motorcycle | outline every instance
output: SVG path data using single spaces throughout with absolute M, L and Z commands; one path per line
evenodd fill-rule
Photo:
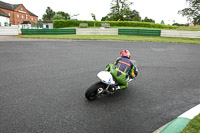
M 85 93 L 85 97 L 89 100 L 91 101 L 97 99 L 95 98 L 101 97 L 105 95 L 107 95 L 114 94 L 116 90 L 112 88 L 116 88 L 119 84 L 114 78 L 110 72 L 106 71 L 102 71 L 98 73 L 97 76 L 100 80 L 101 81 L 97 82 L 88 88 Z M 133 79 L 134 78 L 129 78 L 131 77 L 127 75 L 127 79 L 126 80 L 127 82 L 131 82 Z M 136 68 L 137 73 L 138 73 L 138 69 L 137 68 L 136 63 L 134 60 L 134 65 Z

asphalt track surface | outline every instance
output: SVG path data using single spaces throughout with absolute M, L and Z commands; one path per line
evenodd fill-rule
M 179 115 L 200 103 L 200 45 L 188 44 L 157 43 L 145 42 L 105 41 L 45 40 L 25 40 L 21 41 L 0 41 L 0 132 L 3 133 L 96 133 L 150 133 L 179 116 Z M 116 60 L 121 49 L 128 49 L 132 54 L 132 58 L 137 61 L 139 69 L 139 74 L 136 80 L 130 83 L 128 89 L 118 92 L 113 95 L 109 96 L 90 102 L 85 99 L 84 94 L 87 88 L 94 83 L 98 81 L 96 75 L 99 71 L 104 70 L 107 64 Z

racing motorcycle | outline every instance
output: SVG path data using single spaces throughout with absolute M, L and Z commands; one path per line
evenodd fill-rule
M 115 79 L 110 72 L 106 71 L 102 71 L 98 73 L 97 76 L 100 80 L 100 81 L 95 83 L 86 90 L 85 95 L 86 98 L 91 101 L 97 99 L 95 98 L 101 97 L 105 95 L 107 95 L 114 94 L 116 90 L 115 88 L 120 84 L 115 80 Z M 129 77 L 131 76 L 127 75 L 127 77 L 126 81 L 129 82 L 133 80 L 134 79 Z M 134 65 L 136 69 L 137 74 L 138 72 L 137 66 L 135 61 L 134 60 Z

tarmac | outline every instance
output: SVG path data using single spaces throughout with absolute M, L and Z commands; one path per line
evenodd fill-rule
M 88 81 L 88 79 L 93 79 L 91 77 L 96 74 L 96 69 L 101 69 L 100 67 L 93 70 L 93 68 L 89 68 L 93 72 L 90 77 L 79 83 L 82 87 L 81 89 L 79 85 L 69 90 L 63 91 L 62 88 L 65 88 L 67 85 L 75 84 L 76 82 L 72 80 L 69 77 L 67 83 L 64 79 L 66 74 L 60 74 L 65 70 L 65 66 L 69 65 L 68 67 L 72 68 L 73 67 L 66 63 L 62 57 L 67 54 L 65 51 L 67 47 L 70 51 L 77 50 L 77 47 L 82 49 L 78 52 L 84 55 L 85 52 L 81 52 L 90 48 L 90 52 L 95 51 L 96 46 L 100 52 L 96 52 L 97 55 L 99 57 L 98 55 L 101 55 L 101 50 L 105 50 L 102 47 L 104 44 L 100 43 L 94 47 L 88 47 L 94 44 L 92 43 L 81 42 L 81 44 L 79 42 L 74 42 L 72 45 L 65 42 L 65 44 L 58 42 L 58 45 L 55 45 L 49 42 L 48 43 L 42 43 L 38 49 L 36 42 L 30 44 L 31 50 L 26 48 L 21 49 L 21 47 L 18 47 L 18 52 L 22 51 L 30 54 L 26 54 L 26 57 L 23 54 L 24 60 L 14 60 L 15 65 L 6 65 L 10 67 L 5 67 L 5 71 L 11 75 L 5 74 L 9 76 L 2 76 L 3 79 L 9 77 L 9 79 L 4 82 L 6 88 L 4 94 L 8 94 L 8 95 L 3 95 L 12 98 L 8 100 L 3 105 L 6 105 L 7 108 L 3 108 L 4 119 L 8 121 L 4 121 L 5 125 L 9 125 L 5 128 L 10 131 L 16 131 L 17 128 L 20 131 L 24 130 L 21 128 L 23 125 L 20 122 L 28 123 L 34 133 L 39 130 L 40 124 L 42 124 L 49 128 L 45 129 L 40 129 L 40 131 L 47 131 L 47 129 L 53 129 L 51 131 L 67 131 L 65 129 L 70 130 L 70 131 L 78 131 L 74 128 L 72 129 L 70 127 L 73 127 L 75 125 L 78 127 L 83 129 L 88 127 L 88 125 L 91 126 L 91 118 L 93 120 L 92 123 L 95 121 L 99 127 L 94 126 L 89 128 L 93 129 L 89 131 L 94 131 L 99 128 L 99 132 L 102 132 L 102 129 L 108 129 L 106 131 L 110 131 L 111 128 L 105 125 L 113 125 L 113 123 L 109 123 L 112 118 L 118 122 L 122 120 L 121 118 L 125 118 L 128 113 L 130 118 L 131 115 L 132 119 L 126 119 L 127 123 L 120 123 L 120 128 L 116 123 L 113 128 L 116 132 L 124 129 L 131 132 L 132 128 L 129 129 L 129 130 L 121 127 L 133 122 L 131 120 L 144 121 L 144 119 L 138 119 L 141 118 L 140 115 L 143 116 L 148 113 L 152 115 L 151 118 L 155 118 L 159 111 L 155 112 L 155 114 L 152 114 L 152 110 L 155 110 L 155 107 L 152 106 L 152 108 L 149 107 L 150 111 L 144 111 L 143 114 L 139 113 L 139 115 L 132 115 L 133 110 L 136 114 L 138 110 L 141 110 L 150 105 L 147 102 L 144 102 L 144 99 L 140 100 L 139 94 L 146 94 L 141 91 L 142 89 L 146 91 L 152 85 L 145 82 L 144 86 L 142 83 L 143 80 L 139 80 L 134 85 L 137 91 L 130 91 L 125 95 L 116 95 L 112 97 L 102 99 L 91 105 L 82 101 L 82 97 L 79 96 L 79 93 L 76 92 L 83 92 L 82 89 L 85 88 L 84 83 Z M 156 53 L 162 52 L 161 56 L 165 50 L 172 53 L 177 48 L 181 48 L 178 52 L 188 51 L 188 49 L 193 49 L 193 47 L 186 45 L 181 45 L 182 47 L 177 46 L 171 46 L 171 44 L 168 45 L 155 45 L 150 43 L 147 45 L 152 47 L 145 51 L 143 47 L 140 46 L 143 45 L 146 46 L 143 43 L 139 45 L 130 44 L 129 42 L 125 46 L 131 49 L 133 46 L 135 51 L 135 55 L 139 55 L 141 52 L 145 52 L 145 55 L 152 55 L 151 58 L 154 57 L 154 61 L 158 59 L 153 56 Z M 164 125 L 152 133 L 172 133 L 176 131 L 174 129 L 177 129 L 178 123 L 174 122 L 177 121 L 181 123 L 180 120 L 184 120 L 185 125 L 181 127 L 183 129 L 192 118 L 200 113 L 200 104 L 191 109 L 179 116 L 174 120 Z M 7 44 L 3 46 L 14 48 L 15 44 L 21 46 L 24 45 L 23 41 L 45 41 L 49 39 L 23 39 L 23 38 L 17 38 L 13 36 L 0 36 L 0 41 L 14 41 L 12 42 L 14 45 Z M 148 63 L 149 65 L 150 61 L 145 64 L 145 60 L 147 56 L 144 58 L 140 56 L 140 57 L 136 57 L 143 61 L 140 62 L 143 70 L 143 79 L 145 79 L 145 70 L 148 69 L 155 70 L 146 65 Z M 196 99 L 195 95 L 198 96 L 199 89 L 198 77 L 195 83 L 197 84 L 192 87 L 197 89 L 193 89 L 194 91 L 188 91 L 193 93 L 189 95 Z M 176 95 L 179 94 L 180 97 L 178 97 L 172 100 L 180 99 L 179 104 L 174 105 L 174 107 L 182 107 L 187 103 L 185 102 L 182 103 L 181 96 L 188 96 L 187 93 L 181 93 L 180 95 L 178 91 Z M 13 115 L 8 120 L 5 114 L 9 113 L 12 114 L 13 110 L 17 110 L 18 113 L 22 113 L 23 118 L 26 120 L 21 121 L 21 117 L 20 118 L 17 117 L 20 115 Z M 122 114 L 121 112 L 112 112 L 113 115 L 109 115 L 105 112 L 109 110 L 116 110 L 123 105 L 124 106 L 123 111 L 126 112 L 126 115 Z M 12 58 L 8 56 L 4 49 L 4 54 L 6 54 L 6 58 L 10 59 L 15 58 L 13 55 L 22 57 L 22 54 L 16 53 L 16 49 L 11 49 L 12 51 L 9 51 L 10 54 L 13 50 L 14 54 L 12 55 Z M 34 104 L 36 106 L 30 112 L 23 112 L 29 108 L 30 103 L 34 101 L 39 104 Z M 21 63 L 26 63 L 23 65 L 23 69 L 17 69 L 20 70 L 20 75 L 18 73 L 15 69 L 7 71 L 7 69 L 15 68 L 15 66 L 18 66 L 21 68 Z M 45 116 L 40 117 L 35 114 L 34 110 L 40 110 L 43 113 L 42 111 L 45 111 Z M 169 107 L 170 104 L 164 104 L 160 110 L 162 112 L 166 111 L 161 109 L 169 110 L 172 106 Z M 71 125 L 68 127 L 69 124 L 67 120 L 69 120 L 66 116 L 65 118 L 61 117 L 66 115 L 69 116 L 69 113 L 72 118 L 70 123 Z M 156 125 L 152 120 L 148 122 L 149 125 L 146 126 L 147 122 L 143 128 L 153 125 Z M 195 59 L 199 57 L 191 58 L 192 65 L 194 66 L 197 64 Z M 74 90 L 74 96 L 70 97 L 67 92 L 70 92 L 71 95 L 71 90 Z M 15 97 L 12 97 L 12 95 L 19 96 L 20 100 L 15 102 Z M 21 93 L 12 89 L 7 89 L 8 87 L 22 90 Z M 143 105 L 137 109 L 135 107 L 131 107 L 132 110 L 130 110 L 130 105 L 134 105 L 138 107 L 138 105 Z M 74 72 L 73 69 L 71 71 L 68 71 L 68 75 L 73 76 Z M 6 83 L 13 79 L 11 86 L 6 86 Z M 155 71 L 159 73 L 161 70 L 166 70 L 166 66 Z M 186 105 L 191 105 L 191 103 L 198 103 L 191 100 L 189 98 L 186 99 L 191 102 Z M 173 58 L 174 63 L 178 61 L 181 62 L 182 60 L 177 60 L 179 57 Z M 115 47 L 116 51 L 122 47 L 120 44 Z M 38 51 L 46 52 L 44 54 L 37 55 L 35 53 L 38 53 Z M 43 90 L 46 95 L 42 95 L 40 88 L 46 88 Z M 43 103 L 43 100 L 40 100 L 46 98 L 49 104 Z M 103 119 L 98 121 L 97 117 L 98 114 L 98 118 L 102 117 L 101 114 L 104 114 Z M 82 113 L 79 112 L 78 109 L 81 104 Z M 29 96 L 33 99 L 28 99 L 28 101 L 24 95 Z M 59 64 L 59 66 L 54 67 L 54 62 L 51 61 L 56 61 L 55 64 Z M 65 103 L 64 101 L 76 101 L 77 102 Z M 141 131 L 141 127 L 137 129 L 134 129 L 137 132 Z M 162 66 L 159 60 L 156 62 L 159 66 Z M 32 78 L 36 80 L 38 84 L 33 83 Z M 173 114 L 166 122 L 174 118 Z M 186 81 L 183 82 L 178 80 L 177 82 L 180 82 L 181 85 L 184 84 Z M 116 42 L 112 44 L 110 41 L 110 46 L 115 46 Z M 142 129 L 142 131 L 150 131 L 149 128 L 146 129 Z M 53 88 L 60 88 L 60 91 L 56 91 Z M 59 101 L 60 104 L 56 109 L 54 107 L 59 104 L 56 101 Z M 137 128 L 138 125 L 132 125 L 128 127 L 135 127 Z M 92 112 L 86 113 L 90 111 L 90 106 L 93 108 Z M 86 122 L 82 123 L 86 118 L 90 118 Z M 190 76 L 191 80 L 190 82 L 197 78 L 195 76 L 194 79 Z M 58 120 L 64 123 L 60 123 L 65 125 L 59 125 Z M 29 118 L 28 116 L 35 116 L 34 119 Z M 30 63 L 25 62 L 27 57 Z M 146 101 L 152 98 L 145 97 Z M 101 124 L 104 123 L 104 128 L 101 128 Z M 35 93 L 28 93 L 33 91 L 33 89 L 37 89 L 34 91 Z M 59 112 L 59 110 L 65 110 L 66 112 Z M 50 96 L 55 96 L 52 101 Z M 131 98 L 128 100 L 123 97 L 129 97 Z M 91 60 L 97 59 L 91 56 Z M 6 93 L 12 90 L 14 93 Z M 157 117 L 154 122 L 160 120 Z M 81 71 L 83 76 L 85 74 L 84 71 Z M 14 44 L 15 41 L 22 41 Z M 63 60 L 53 60 L 58 58 Z M 14 120 L 15 125 L 11 125 Z M 188 76 L 186 72 L 187 81 L 188 80 Z M 145 84 L 148 84 L 148 87 L 145 87 Z M 190 114 L 195 114 L 194 116 L 190 116 Z M 41 121 L 45 119 L 50 121 Z M 83 62 L 82 65 L 88 64 Z M 77 58 L 76 62 L 80 62 Z M 168 94 L 176 94 L 168 92 Z M 50 115 L 52 119 L 48 119 Z M 109 55 L 114 55 L 114 52 Z M 34 55 L 36 57 L 32 58 L 33 56 L 30 55 Z M 175 68 L 170 67 L 170 70 Z M 176 114 L 181 114 L 177 111 Z M 88 116 L 94 116 L 94 117 L 85 117 Z M 155 51 L 151 53 L 150 50 Z M 78 78 L 83 79 L 81 76 Z M 51 41 L 57 41 L 57 40 L 51 40 Z M 106 49 L 110 49 L 106 46 Z M 46 67 L 45 64 L 49 64 Z M 154 64 L 150 64 L 152 67 Z M 24 65 L 28 65 L 24 68 Z M 37 67 L 37 69 L 31 69 Z M 190 69 L 191 73 L 193 69 Z M 178 74 L 182 74 L 180 71 Z M 30 79 L 29 75 L 32 75 Z M 58 80 L 59 84 L 56 84 Z M 141 85 L 143 88 L 139 88 Z M 160 88 L 166 88 L 162 86 Z M 171 97 L 167 97 L 169 100 Z M 108 104 L 109 108 L 106 108 Z M 48 111 L 47 113 L 45 110 L 47 109 Z M 84 124 L 84 127 L 80 126 Z M 150 51 L 148 54 L 146 52 Z M 62 52 L 62 54 L 57 54 Z M 19 65 L 18 62 L 21 61 Z M 183 74 L 183 79 L 185 78 Z M 185 88 L 182 86 L 180 88 Z M 99 114 L 99 112 L 104 112 Z M 131 101 L 131 104 L 128 101 Z M 189 111 L 192 110 L 192 113 Z M 33 126 L 38 127 L 34 128 Z M 197 55 L 199 55 L 196 51 Z M 94 53 L 92 55 L 96 55 Z M 193 59 L 195 63 L 193 63 Z M 155 90 L 155 92 L 159 92 Z M 20 106 L 16 106 L 16 104 Z M 51 120 L 55 120 L 52 122 Z M 32 122 L 34 122 L 34 126 Z M 107 60 L 104 61 L 107 62 Z M 22 77 L 19 76 L 22 75 Z M 165 84 L 165 82 L 162 83 Z M 133 95 L 134 97 L 131 97 Z M 153 101 L 156 102 L 156 100 Z M 64 105 L 62 103 L 65 103 Z M 158 103 L 155 104 L 158 105 Z M 85 114 L 83 113 L 85 111 Z M 166 117 L 169 118 L 169 116 Z

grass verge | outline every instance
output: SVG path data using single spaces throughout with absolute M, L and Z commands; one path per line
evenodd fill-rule
M 107 40 L 130 41 L 136 41 L 153 42 L 160 42 L 177 43 L 181 43 L 196 44 L 200 44 L 200 39 L 186 38 L 177 38 L 161 37 L 143 36 L 139 36 L 121 35 L 24 35 L 20 36 L 16 36 L 16 37 L 23 38 L 28 38 L 45 39 L 59 39 L 76 40 Z
M 200 133 L 200 114 L 198 115 L 188 123 L 188 124 L 181 133 Z
M 200 31 L 200 25 L 196 25 L 194 26 L 193 26 L 189 27 L 191 26 L 186 26 L 178 27 L 177 30 L 186 31 Z

